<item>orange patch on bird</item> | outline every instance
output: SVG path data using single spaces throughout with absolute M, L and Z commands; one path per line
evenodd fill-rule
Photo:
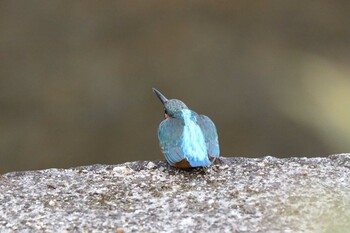
M 190 168 L 192 167 L 187 159 L 184 159 L 172 165 L 175 167 L 180 168 L 186 169 L 184 168 Z M 216 159 L 215 157 L 213 158 L 209 158 L 212 163 L 214 163 Z
M 184 159 L 172 165 L 175 167 L 182 168 L 190 168 L 191 166 L 187 159 Z

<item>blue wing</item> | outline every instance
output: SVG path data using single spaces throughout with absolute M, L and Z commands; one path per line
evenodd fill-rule
M 181 150 L 182 137 L 184 126 L 184 122 L 178 119 L 174 118 L 168 118 L 164 120 L 163 120 L 160 125 L 158 131 L 158 136 L 161 148 L 162 149 L 168 163 L 172 165 L 184 159 L 185 159 L 182 149 Z
M 210 118 L 204 115 L 199 115 L 197 119 L 197 123 L 200 127 L 203 133 L 206 142 L 208 153 L 210 157 L 219 157 L 220 153 L 218 138 L 217 131 L 215 125 Z

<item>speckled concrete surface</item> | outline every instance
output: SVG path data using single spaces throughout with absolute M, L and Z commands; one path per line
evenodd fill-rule
M 300 158 L 278 159 L 270 156 L 262 158 L 223 158 L 213 167 L 204 169 L 180 170 L 169 167 L 164 161 L 136 162 L 117 165 L 97 165 L 67 169 L 50 169 L 38 171 L 14 172 L 0 176 L 0 232 L 7 232 L 124 232 L 278 232 L 350 232 L 350 153 L 320 158 Z

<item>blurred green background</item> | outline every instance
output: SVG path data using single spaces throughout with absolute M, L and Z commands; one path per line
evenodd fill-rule
M 168 97 L 181 99 L 191 108 L 212 118 L 217 125 L 222 156 L 319 156 L 350 151 L 350 1 L 151 1 L 0 1 L 0 172 L 58 167 L 67 167 L 99 163 L 115 164 L 126 161 L 164 159 L 158 148 L 157 127 L 163 117 L 163 107 L 150 88 L 156 87 Z

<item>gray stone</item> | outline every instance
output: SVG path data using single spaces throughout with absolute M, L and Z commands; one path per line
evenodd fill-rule
M 269 156 L 262 158 L 221 158 L 216 165 L 209 168 L 199 168 L 187 170 L 181 170 L 170 167 L 165 161 L 148 161 L 127 163 L 119 165 L 96 165 L 65 169 L 50 169 L 37 171 L 13 172 L 0 176 L 0 232 L 26 232 L 198 232 L 350 232 L 350 154 L 340 154 L 322 158 L 296 158 L 280 159 Z

